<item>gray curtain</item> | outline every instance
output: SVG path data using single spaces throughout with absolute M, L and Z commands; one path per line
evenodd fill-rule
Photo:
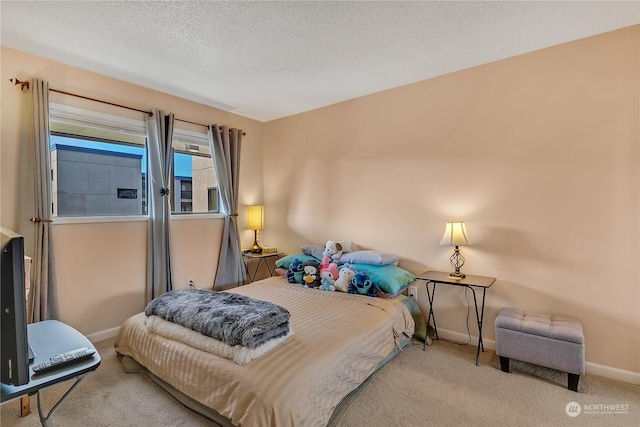
M 149 216 L 148 229 L 148 249 L 146 299 L 147 303 L 164 293 L 173 289 L 173 282 L 171 265 L 170 226 L 171 207 L 170 202 L 170 190 L 173 177 L 173 152 L 172 143 L 174 119 L 174 114 L 165 115 L 162 111 L 154 110 L 152 116 L 147 118 L 147 151 L 148 155 L 147 164 L 147 203 Z
M 32 82 L 32 116 L 34 141 L 35 205 L 35 215 L 32 219 L 35 225 L 35 242 L 33 266 L 33 279 L 28 302 L 28 317 L 31 322 L 36 322 L 44 320 L 58 320 L 57 286 L 53 245 L 52 218 L 52 200 L 49 119 L 48 82 L 35 79 Z
M 229 129 L 225 126 L 210 125 L 208 133 L 209 145 L 211 150 L 214 168 L 217 178 L 221 204 L 221 211 L 225 216 L 224 228 L 217 270 L 213 290 L 222 290 L 243 285 L 246 279 L 246 269 L 243 260 L 237 223 L 238 215 L 239 174 L 242 131 L 234 128 Z

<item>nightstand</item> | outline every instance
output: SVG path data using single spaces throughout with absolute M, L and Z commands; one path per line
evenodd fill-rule
M 496 278 L 491 277 L 467 275 L 462 279 L 451 277 L 450 273 L 435 271 L 429 271 L 417 276 L 415 280 L 422 280 L 426 282 L 426 290 L 430 305 L 428 318 L 426 323 L 428 328 L 429 321 L 432 321 L 436 337 L 439 340 L 434 312 L 433 309 L 433 304 L 436 286 L 438 284 L 466 287 L 472 291 L 479 334 L 478 337 L 478 344 L 476 356 L 476 365 L 479 365 L 479 358 L 480 350 L 484 351 L 484 347 L 482 337 L 482 330 L 486 290 L 496 281 Z M 482 303 L 479 310 L 474 287 L 482 290 Z M 429 284 L 432 284 L 432 289 L 430 290 Z M 426 337 L 425 342 L 424 349 L 426 349 Z
M 247 272 L 247 278 L 249 282 L 255 281 L 261 265 L 264 265 L 268 273 L 268 277 L 272 277 L 275 272 L 275 262 L 285 254 L 280 252 L 270 253 L 259 253 L 245 252 L 243 254 L 243 258 Z M 251 270 L 253 270 L 253 274 L 251 274 Z M 255 263 L 255 266 L 250 266 Z

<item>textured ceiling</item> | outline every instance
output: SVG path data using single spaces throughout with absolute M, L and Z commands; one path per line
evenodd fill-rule
M 399 2 L 393 1 L 371 2 L 302 2 L 121 1 L 33 2 L 3 0 L 0 4 L 2 45 L 219 108 L 262 121 L 267 121 L 561 43 L 640 23 L 640 7 L 637 1 L 611 2 Z

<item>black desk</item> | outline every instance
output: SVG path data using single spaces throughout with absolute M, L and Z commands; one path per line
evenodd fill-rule
M 3 402 L 21 397 L 26 395 L 30 396 L 36 394 L 38 399 L 38 410 L 41 422 L 44 427 L 52 427 L 51 417 L 65 399 L 86 375 L 96 370 L 101 363 L 101 359 L 97 351 L 92 357 L 37 375 L 31 370 L 29 383 L 21 386 L 14 386 L 0 383 L 0 401 Z M 27 325 L 28 341 L 35 354 L 35 359 L 31 367 L 48 361 L 52 356 L 84 347 L 96 350 L 91 342 L 83 335 L 71 327 L 61 322 L 53 320 L 48 320 Z M 77 380 L 54 406 L 45 417 L 41 407 L 39 393 L 41 389 L 72 379 Z
M 490 287 L 497 279 L 491 277 L 467 275 L 462 279 L 452 278 L 448 273 L 436 271 L 429 271 L 418 276 L 416 279 L 426 281 L 426 288 L 430 306 L 427 322 L 427 331 L 429 322 L 433 320 L 433 325 L 436 336 L 439 340 L 433 307 L 436 285 L 441 284 L 465 287 L 472 290 L 479 333 L 476 359 L 476 365 L 479 365 L 479 360 L 480 348 L 484 353 L 484 347 L 482 337 L 482 329 L 484 314 L 484 310 L 486 289 Z M 482 304 L 479 312 L 478 304 L 474 287 L 482 289 Z M 434 284 L 430 292 L 429 283 Z M 426 337 L 424 349 L 426 349 Z
M 275 273 L 275 263 L 272 269 L 268 261 L 271 257 L 277 259 L 285 254 L 279 252 L 273 253 L 255 253 L 247 252 L 243 254 L 247 275 L 249 282 L 254 282 L 257 275 L 261 264 L 265 264 L 270 277 Z M 254 270 L 253 275 L 249 272 L 249 264 L 252 259 L 258 259 L 257 263 Z

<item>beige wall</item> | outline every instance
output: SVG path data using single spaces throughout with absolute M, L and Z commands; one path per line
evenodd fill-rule
M 639 130 L 639 25 L 447 75 L 267 123 L 264 135 L 265 240 L 288 252 L 299 251 L 300 244 L 344 238 L 377 250 L 399 254 L 402 266 L 416 273 L 429 269 L 449 271 L 452 248 L 438 246 L 447 220 L 465 219 L 473 246 L 462 247 L 466 273 L 498 277 L 488 294 L 484 334 L 493 340 L 493 323 L 500 308 L 508 306 L 581 318 L 585 329 L 587 362 L 640 373 Z M 466 336 L 465 317 L 467 303 L 461 288 L 439 288 L 436 303 L 438 327 Z M 426 312 L 428 305 L 423 285 L 419 286 L 421 308 Z
M 175 113 L 176 117 L 200 123 L 215 123 L 241 128 L 247 132 L 242 148 L 240 211 L 241 238 L 246 246 L 252 241 L 252 233 L 244 228 L 244 206 L 262 202 L 262 123 L 172 96 L 2 47 L 1 54 L 1 82 L 0 211 L 0 224 L 25 234 L 27 251 L 33 247 L 33 227 L 29 220 L 33 213 L 32 144 L 27 124 L 30 116 L 29 104 L 30 94 L 12 85 L 8 80 L 15 77 L 25 81 L 35 77 L 48 81 L 51 88 L 79 94 L 147 110 L 153 108 Z M 54 234 L 60 302 L 60 319 L 86 334 L 97 334 L 118 327 L 125 318 L 143 309 L 146 266 L 147 222 L 134 221 L 121 223 L 54 224 Z M 190 219 L 182 217 L 172 222 L 173 264 L 176 287 L 183 288 L 191 277 L 199 287 L 211 286 L 214 280 L 222 232 L 223 220 L 219 218 Z M 59 103 L 86 107 L 115 114 L 142 115 L 59 94 L 51 93 L 51 100 Z

